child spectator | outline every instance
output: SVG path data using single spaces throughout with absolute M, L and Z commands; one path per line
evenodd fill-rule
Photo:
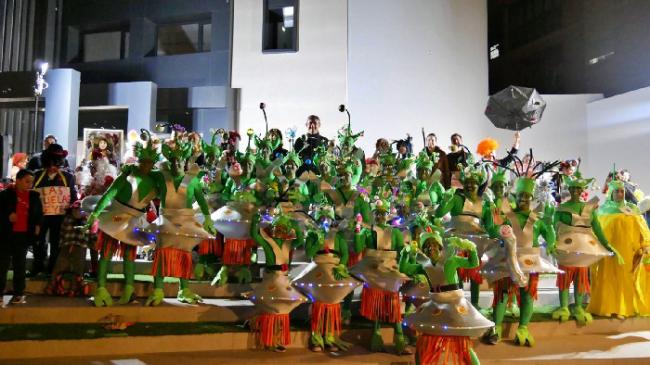
M 10 260 L 12 261 L 14 274 L 13 279 L 13 291 L 14 295 L 11 301 L 12 304 L 18 304 L 25 303 L 24 291 L 25 287 L 26 256 L 28 247 L 34 242 L 40 230 L 43 214 L 39 193 L 31 190 L 34 180 L 34 176 L 32 172 L 23 169 L 17 172 L 15 183 L 8 188 L 0 192 L 0 233 L 4 239 L 0 241 L 0 306 L 2 302 Z

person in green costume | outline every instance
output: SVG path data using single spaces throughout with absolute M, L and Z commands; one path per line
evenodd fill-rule
M 245 296 L 255 304 L 258 314 L 252 321 L 251 329 L 258 334 L 257 338 L 261 346 L 268 350 L 279 352 L 284 352 L 291 341 L 289 317 L 289 313 L 300 304 L 309 300 L 291 285 L 288 274 L 291 262 L 291 254 L 294 248 L 301 246 L 304 242 L 304 236 L 297 223 L 278 209 L 274 213 L 273 221 L 269 226 L 261 227 L 259 212 L 253 216 L 250 234 L 258 245 L 263 248 L 266 260 L 264 274 L 261 283 L 250 293 Z
M 162 154 L 168 160 L 163 165 L 161 172 L 165 178 L 166 192 L 161 201 L 161 215 L 145 229 L 155 240 L 157 245 L 152 266 L 152 274 L 154 278 L 154 291 L 146 301 L 146 305 L 158 306 L 164 298 L 163 285 L 163 277 L 176 277 L 180 279 L 180 289 L 176 297 L 180 302 L 192 304 L 199 302 L 201 298 L 190 289 L 188 281 L 192 274 L 192 249 L 203 240 L 212 238 L 216 233 L 203 192 L 201 183 L 202 173 L 197 165 L 193 163 L 186 172 L 185 166 L 192 153 L 191 144 L 184 140 L 184 131 L 174 130 L 174 138 L 162 145 Z M 203 226 L 195 220 L 195 213 L 192 207 L 196 201 L 204 218 Z
M 512 300 L 512 296 L 518 294 L 520 313 L 519 324 L 515 337 L 515 344 L 522 345 L 534 346 L 535 340 L 527 327 L 533 314 L 533 303 L 537 296 L 537 286 L 540 274 L 562 272 L 540 256 L 539 238 L 543 237 L 547 245 L 546 250 L 548 254 L 554 254 L 556 238 L 553 222 L 553 207 L 548 204 L 545 208 L 543 218 L 539 218 L 536 213 L 530 210 L 536 183 L 534 178 L 520 177 L 515 181 L 515 208 L 505 213 L 505 223 L 499 227 L 499 233 L 505 244 L 505 249 L 502 249 L 484 265 L 482 273 L 493 285 L 494 298 L 493 303 L 493 320 L 496 325 L 493 331 L 486 333 L 483 338 L 487 343 L 494 344 L 500 341 L 502 334 L 502 325 L 508 302 Z M 542 169 L 541 174 L 546 170 Z
M 416 159 L 416 178 L 407 180 L 402 183 L 402 189 L 400 189 L 405 191 L 408 201 L 404 203 L 409 207 L 408 212 L 412 212 L 416 210 L 416 205 L 421 203 L 428 213 L 433 216 L 433 209 L 438 203 L 444 192 L 444 188 L 440 182 L 440 174 L 439 170 L 433 171 L 434 161 L 428 156 L 426 152 L 421 152 Z
M 580 325 L 585 325 L 593 321 L 591 314 L 585 311 L 583 305 L 583 299 L 585 295 L 590 293 L 589 267 L 604 257 L 614 254 L 619 258 L 619 265 L 624 263 L 620 255 L 609 243 L 603 232 L 597 217 L 597 199 L 585 203 L 581 198 L 586 189 L 591 185 L 594 179 L 584 179 L 579 171 L 575 171 L 572 179 L 565 175 L 562 181 L 567 188 L 571 196 L 570 200 L 560 205 L 555 214 L 556 229 L 558 233 L 557 253 L 559 266 L 563 273 L 558 274 L 556 284 L 559 290 L 560 307 L 552 313 L 552 319 L 558 319 L 562 322 L 573 316 Z M 572 282 L 574 286 L 575 305 L 569 311 L 569 289 Z
M 339 177 L 335 188 L 324 191 L 328 203 L 334 206 L 336 218 L 339 222 L 339 229 L 344 235 L 353 251 L 348 262 L 348 268 L 356 264 L 361 260 L 362 250 L 354 250 L 354 231 L 349 228 L 356 221 L 358 216 L 366 223 L 370 222 L 370 206 L 363 196 L 352 184 L 352 177 L 354 173 L 354 167 L 346 164 L 341 163 L 337 167 Z M 342 314 L 344 323 L 349 324 L 352 315 L 351 311 L 352 297 L 352 292 L 344 299 Z
M 90 230 L 97 220 L 99 231 L 97 247 L 101 254 L 99 262 L 97 277 L 97 288 L 94 294 L 94 306 L 109 306 L 113 305 L 112 298 L 106 288 L 106 280 L 110 261 L 115 252 L 119 250 L 123 258 L 125 285 L 119 304 L 125 304 L 131 301 L 134 290 L 135 264 L 135 255 L 137 246 L 149 244 L 147 237 L 140 232 L 141 228 L 147 225 L 145 210 L 152 200 L 165 195 L 166 189 L 163 175 L 157 170 L 152 169 L 160 157 L 150 132 L 142 129 L 140 137 L 145 141 L 145 145 L 138 141 L 135 145 L 135 154 L 138 159 L 138 165 L 124 165 L 121 173 L 99 200 L 89 217 L 83 229 Z
M 428 283 L 427 287 L 430 291 L 428 301 L 421 306 L 417 312 L 406 316 L 405 321 L 406 325 L 420 333 L 416 346 L 415 360 L 417 365 L 432 365 L 448 359 L 457 364 L 479 364 L 479 360 L 473 349 L 470 338 L 478 336 L 495 324 L 483 317 L 465 298 L 458 276 L 458 269 L 477 267 L 480 263 L 475 244 L 468 240 L 455 237 L 448 238 L 444 249 L 442 237 L 438 231 L 422 232 L 418 238 L 424 255 L 419 257 L 417 262 L 403 265 L 403 270 L 411 275 L 424 275 Z M 463 257 L 456 254 L 457 251 L 467 252 Z
M 490 239 L 485 227 L 491 225 L 491 212 L 489 200 L 483 198 L 479 193 L 479 188 L 485 181 L 485 171 L 479 167 L 472 165 L 461 169 L 460 180 L 463 185 L 463 190 L 452 195 L 446 194 L 437 210 L 436 214 L 439 218 L 450 212 L 451 220 L 448 225 L 451 235 L 468 239 L 475 243 L 480 257 L 490 245 L 495 244 L 494 240 Z M 471 302 L 478 310 L 479 304 L 480 285 L 483 279 L 478 268 L 468 270 L 462 269 L 459 273 L 461 280 L 465 282 L 470 282 L 471 296 Z
M 404 283 L 411 279 L 399 271 L 398 256 L 404 245 L 403 236 L 401 231 L 388 225 L 387 220 L 390 209 L 387 202 L 379 200 L 374 204 L 374 224 L 370 227 L 357 226 L 358 232 L 355 236 L 355 250 L 359 252 L 364 251 L 364 255 L 360 262 L 350 269 L 350 273 L 365 282 L 362 293 L 360 315 L 374 322 L 374 329 L 371 341 L 370 350 L 376 352 L 384 350 L 384 345 L 380 330 L 380 322 L 387 322 L 394 326 L 394 342 L 397 354 L 410 354 L 402 328 L 402 317 L 399 290 Z
M 311 351 L 331 351 L 348 350 L 352 345 L 340 339 L 342 321 L 341 316 L 341 303 L 345 296 L 352 292 L 361 282 L 351 277 L 347 269 L 348 251 L 348 243 L 344 236 L 343 232 L 334 225 L 334 210 L 332 206 L 322 205 L 314 214 L 319 226 L 308 229 L 305 241 L 306 256 L 313 262 L 293 280 L 293 285 L 304 293 L 312 300 L 311 319 L 311 333 L 309 344 Z

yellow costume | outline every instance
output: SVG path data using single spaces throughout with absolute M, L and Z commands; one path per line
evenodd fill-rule
M 587 311 L 596 315 L 609 316 L 616 314 L 622 316 L 632 316 L 637 315 L 650 316 L 650 273 L 641 266 L 633 272 L 635 254 L 643 247 L 650 245 L 650 231 L 645 221 L 634 206 L 624 203 L 617 206 L 615 202 L 609 201 L 601 208 L 605 208 L 599 216 L 599 222 L 609 243 L 617 250 L 625 261 L 623 265 L 618 265 L 616 256 L 607 257 L 592 266 L 592 288 L 591 299 Z

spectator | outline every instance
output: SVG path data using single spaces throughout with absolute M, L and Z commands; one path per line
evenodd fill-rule
M 299 155 L 303 163 L 297 172 L 297 176 L 299 176 L 305 171 L 310 170 L 317 171 L 312 162 L 317 148 L 322 146 L 327 147 L 328 143 L 328 139 L 320 134 L 319 131 L 321 124 L 319 117 L 315 115 L 310 115 L 307 120 L 306 125 L 308 132 L 297 139 L 294 145 L 294 149 Z
M 35 173 L 35 182 L 34 187 L 41 195 L 44 216 L 42 227 L 39 238 L 34 249 L 34 263 L 32 275 L 43 271 L 44 262 L 47 252 L 46 236 L 49 232 L 50 254 L 48 272 L 53 268 L 56 261 L 59 249 L 60 230 L 67 209 L 78 199 L 75 179 L 73 175 L 62 169 L 67 153 L 59 144 L 50 144 L 46 150 L 42 152 L 41 159 L 44 168 Z
M 275 128 L 269 130 L 268 135 L 270 139 L 273 150 L 271 154 L 271 160 L 274 160 L 278 158 L 282 159 L 289 153 L 283 146 L 283 136 L 280 130 Z
M 26 169 L 28 161 L 28 157 L 26 153 L 20 152 L 18 152 L 13 155 L 12 160 L 12 166 L 9 178 L 13 181 L 17 180 L 16 179 L 16 175 L 20 170 L 25 169 Z
M 447 190 L 451 185 L 451 171 L 449 165 L 447 154 L 437 145 L 437 136 L 433 133 L 429 133 L 426 138 L 426 145 L 423 151 L 428 155 L 431 160 L 435 163 L 433 171 L 437 170 L 441 170 L 441 183 Z M 433 158 L 434 153 L 436 154 L 436 158 Z
M 37 192 L 31 190 L 34 180 L 34 176 L 32 172 L 24 169 L 17 172 L 15 184 L 0 192 L 0 220 L 1 232 L 4 238 L 0 244 L 0 305 L 2 305 L 2 298 L 5 288 L 10 260 L 13 266 L 13 297 L 10 303 L 15 304 L 25 303 L 24 291 L 25 287 L 26 256 L 29 245 L 33 243 L 40 230 L 42 215 L 41 201 Z

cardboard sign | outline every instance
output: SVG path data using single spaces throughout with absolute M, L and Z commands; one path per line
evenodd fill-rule
M 61 186 L 52 186 L 48 187 L 45 187 L 34 189 L 39 192 L 43 208 L 43 215 L 61 215 L 65 214 L 67 208 L 69 208 L 71 199 L 70 192 L 70 188 Z

